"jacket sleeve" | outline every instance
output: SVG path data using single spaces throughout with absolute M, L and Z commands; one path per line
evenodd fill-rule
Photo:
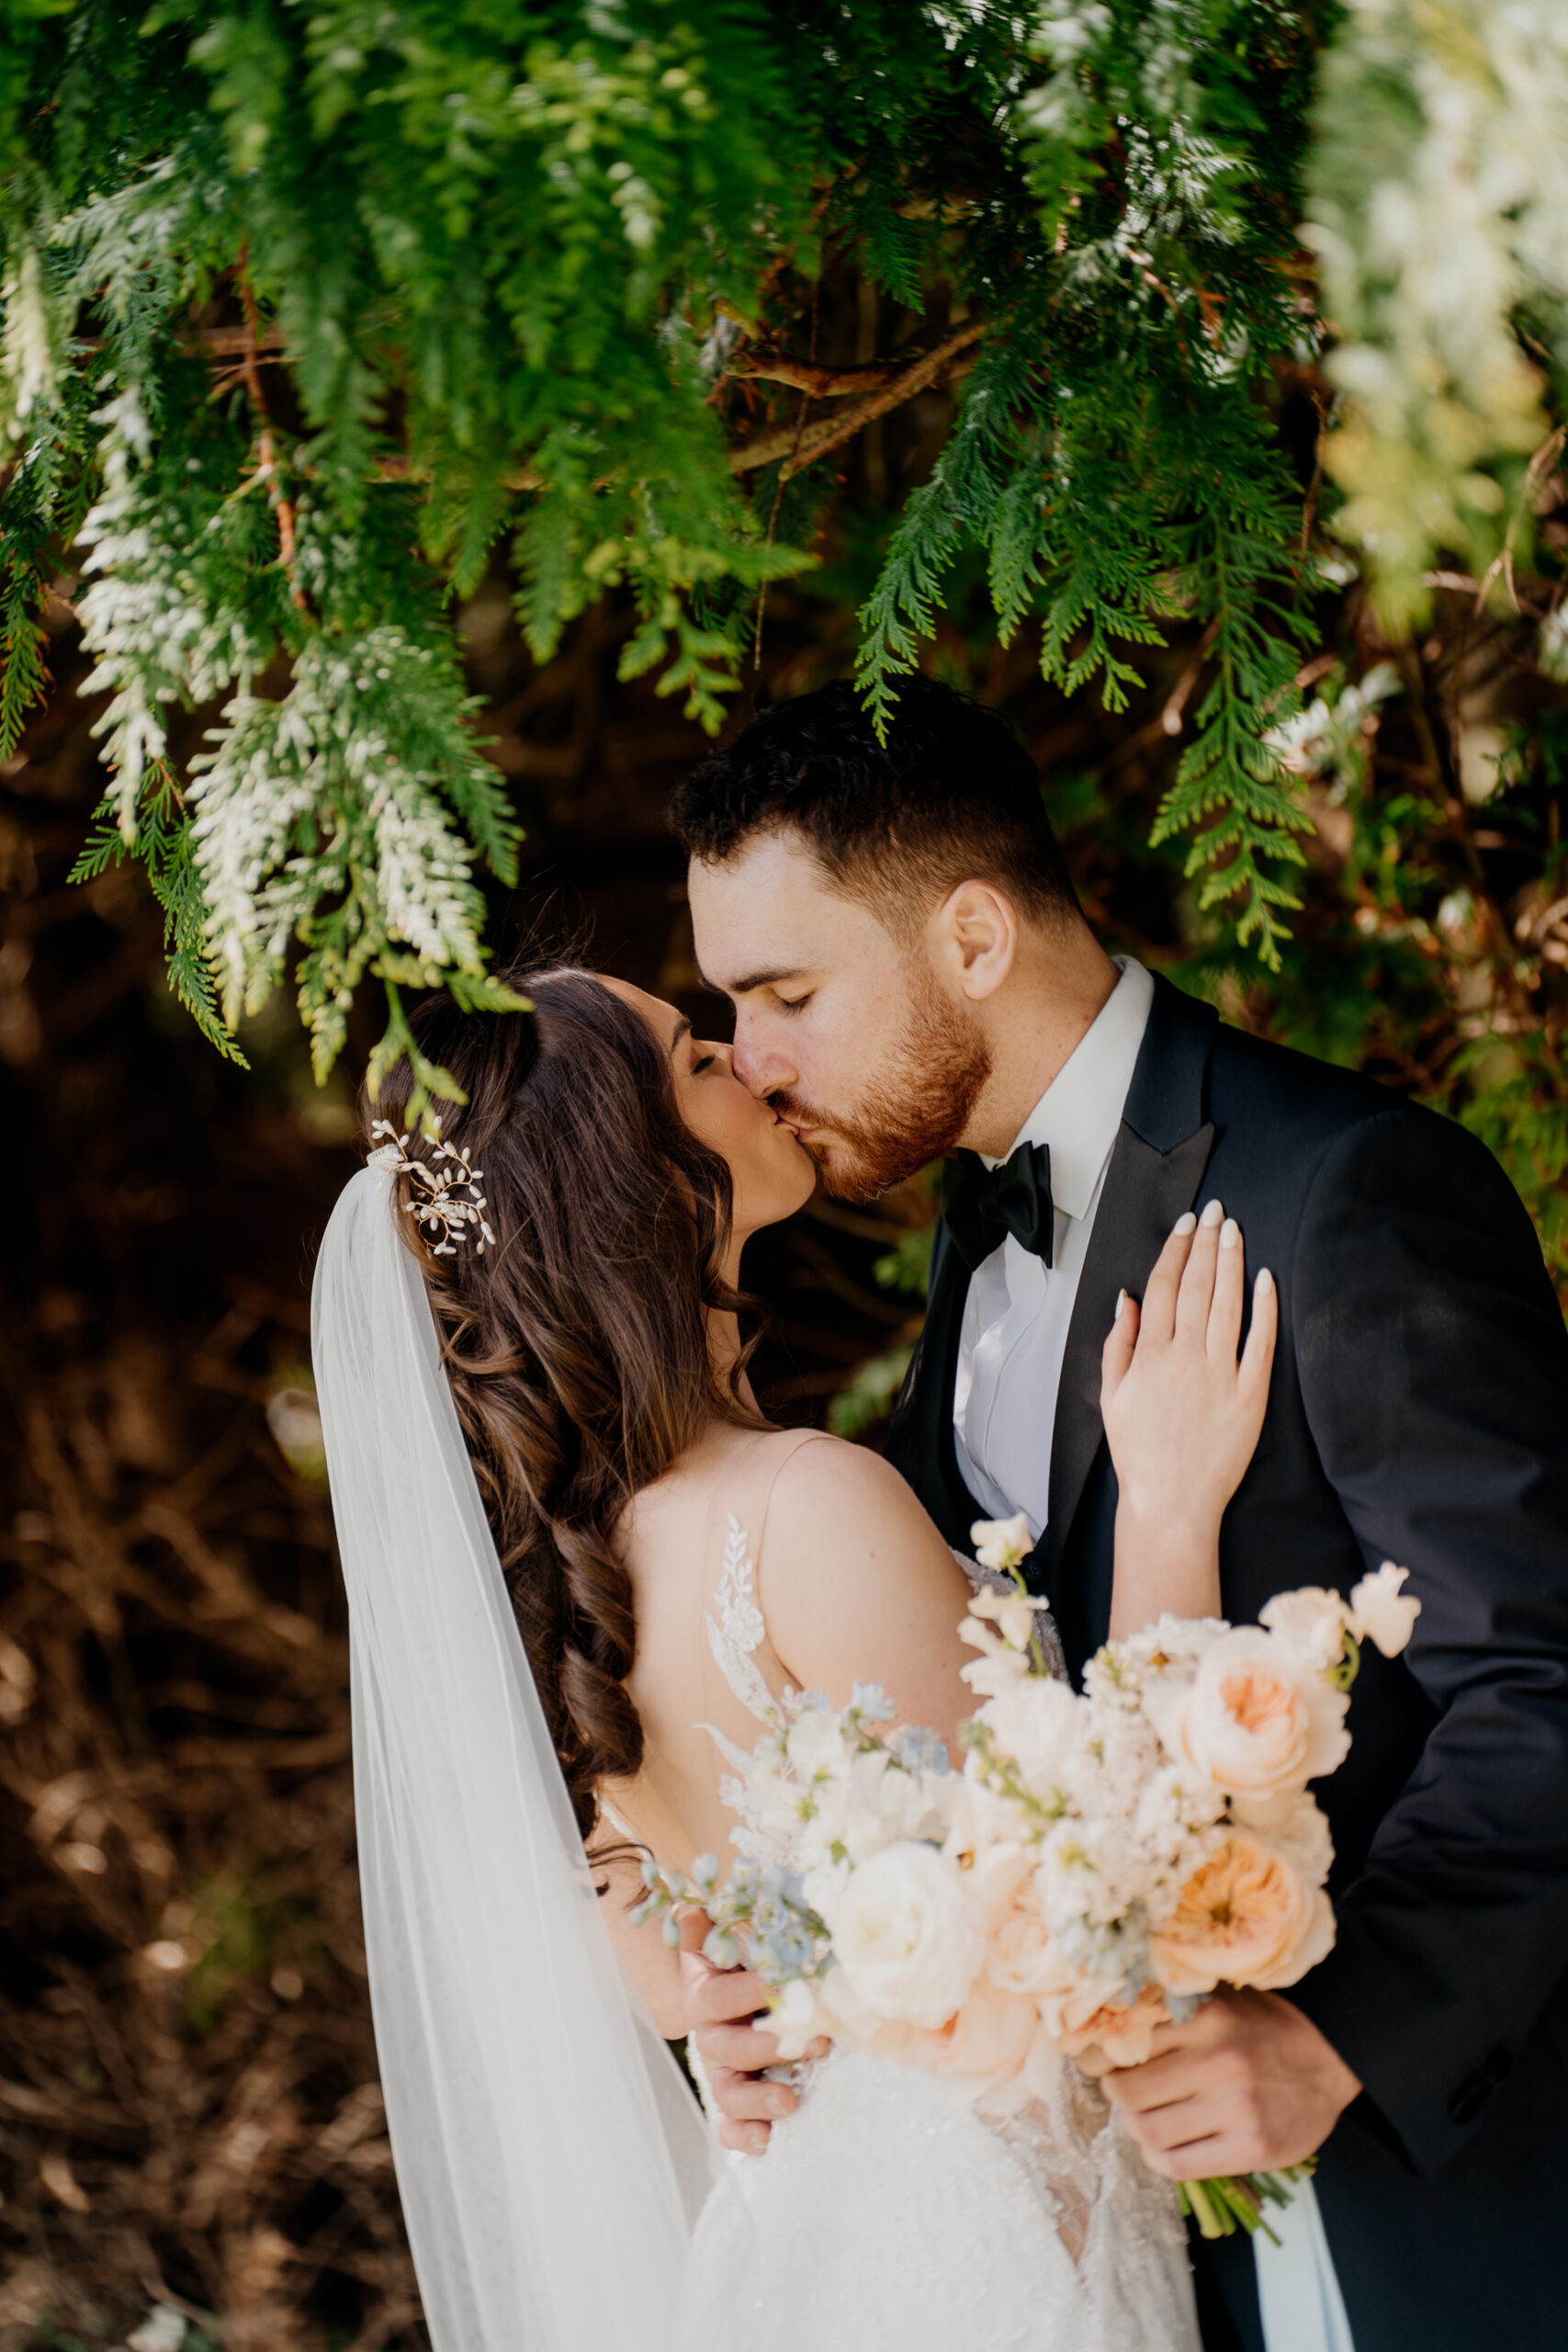
M 1388 1557 L 1406 1566 L 1422 1611 L 1404 1661 L 1439 1713 L 1416 1769 L 1376 1832 L 1365 1870 L 1341 1898 L 1337 1950 L 1292 1996 L 1351 2065 L 1416 2171 L 1430 2175 L 1461 2146 L 1568 1970 L 1568 1337 L 1527 1213 L 1489 1151 L 1457 1125 L 1412 1106 L 1395 1106 L 1339 1136 L 1314 1177 L 1291 1277 L 1295 1355 L 1313 1439 L 1371 1566 Z

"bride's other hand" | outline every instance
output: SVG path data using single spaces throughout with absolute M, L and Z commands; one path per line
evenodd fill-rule
M 767 1987 L 754 1971 L 710 1971 L 706 1980 L 693 1982 L 690 2033 L 720 2116 L 716 2132 L 721 2145 L 731 2150 L 758 2154 L 767 2147 L 772 2122 L 792 2113 L 798 2104 L 798 2095 L 789 2085 L 769 2079 L 762 2070 L 780 2063 L 777 2039 L 761 2021 L 766 2017 Z M 829 2043 L 819 2039 L 807 2053 L 814 2057 L 824 2055 Z
M 1246 1289 L 1245 1251 L 1238 1226 L 1213 1201 L 1199 1220 L 1188 1214 L 1176 1225 L 1149 1279 L 1142 1306 L 1124 1295 L 1103 1351 L 1100 1408 L 1119 1486 L 1111 1635 L 1125 1638 L 1165 1611 L 1193 1617 L 1219 1612 L 1218 1539 L 1221 1519 L 1254 1453 L 1263 1421 L 1278 1326 L 1277 1289 L 1266 1269 L 1255 1280 L 1248 1340 L 1237 1359 Z

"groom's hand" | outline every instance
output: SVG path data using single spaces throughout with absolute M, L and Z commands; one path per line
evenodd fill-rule
M 777 2037 L 753 2020 L 766 2012 L 767 1989 L 754 1971 L 738 1969 L 713 1973 L 692 1988 L 691 2033 L 721 2117 L 717 2137 L 726 2148 L 759 2154 L 767 2146 L 772 2121 L 795 2111 L 799 2097 L 788 2085 L 765 2079 L 761 2070 L 779 2063 Z M 820 2055 L 828 2044 L 814 2045 L 810 2054 Z
M 1275 2170 L 1301 2162 L 1316 2151 L 1362 2086 L 1314 2026 L 1287 2000 L 1270 1993 L 1223 1992 L 1205 2001 L 1186 2024 L 1159 2028 L 1150 2060 L 1138 2067 L 1110 2070 L 1098 2052 L 1086 2052 L 1079 2064 L 1102 2077 L 1104 2090 L 1122 2108 L 1152 2168 L 1174 2179 L 1200 2179 Z

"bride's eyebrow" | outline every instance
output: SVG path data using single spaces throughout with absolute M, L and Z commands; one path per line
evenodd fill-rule
M 692 1034 L 692 1023 L 689 1018 L 682 1017 L 677 1023 L 671 1036 L 669 1049 L 672 1056 L 683 1039 Z

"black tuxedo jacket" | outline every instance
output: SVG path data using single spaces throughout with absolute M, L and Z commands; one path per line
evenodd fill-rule
M 1317 2188 L 1359 2352 L 1469 2352 L 1491 2341 L 1518 2352 L 1568 2343 L 1568 1340 L 1527 1213 L 1489 1152 L 1461 1128 L 1363 1080 L 1220 1025 L 1213 1011 L 1159 979 L 1075 1302 L 1051 1444 L 1049 1527 L 1034 1559 L 1076 1672 L 1108 1631 L 1116 1484 L 1098 1412 L 1100 1351 L 1121 1286 L 1137 1295 L 1179 1215 L 1216 1196 L 1242 1226 L 1250 1272 L 1268 1265 L 1280 1283 L 1280 1329 L 1264 1433 L 1221 1533 L 1225 1613 L 1247 1623 L 1277 1591 L 1311 1584 L 1342 1590 L 1387 1557 L 1407 1566 L 1423 1609 L 1408 1653 L 1392 1665 L 1367 1649 L 1352 1702 L 1350 1758 L 1318 1792 L 1336 1838 L 1337 1950 L 1292 1994 L 1366 2086 L 1325 2148 Z M 891 1424 L 886 1453 L 960 1549 L 979 1510 L 960 1481 L 952 1429 L 952 1392 L 968 1277 L 939 1233 L 927 1324 Z M 1227 2241 L 1200 2294 L 1222 2283 L 1244 2343 L 1261 2343 L 1247 2243 Z

